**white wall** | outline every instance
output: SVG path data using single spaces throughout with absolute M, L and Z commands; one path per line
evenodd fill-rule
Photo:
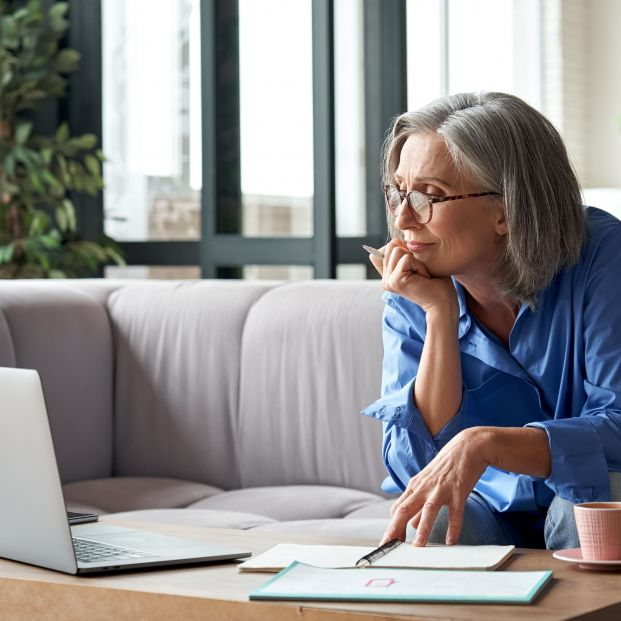
M 587 103 L 587 131 L 586 135 L 587 157 L 587 164 L 583 181 L 585 186 L 598 187 L 614 187 L 621 188 L 621 131 L 618 120 L 621 114 L 621 2 L 617 0 L 589 0 L 587 4 L 588 42 L 587 67 L 587 91 L 584 98 Z

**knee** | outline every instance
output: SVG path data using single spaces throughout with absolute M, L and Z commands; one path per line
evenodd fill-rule
M 559 549 L 580 547 L 575 521 L 574 511 L 572 503 L 555 496 L 548 510 L 545 522 L 544 533 L 546 548 L 554 550 Z M 621 501 L 621 473 L 615 472 L 609 472 L 611 499 L 614 501 Z
M 485 520 L 472 508 L 471 503 L 467 503 L 464 510 L 461 532 L 457 543 L 464 545 L 481 545 L 488 542 L 486 535 L 484 525 Z M 449 512 L 447 506 L 443 506 L 437 516 L 429 538 L 429 543 L 442 544 L 446 543 L 446 538 L 449 522 Z
M 609 476 L 611 492 L 611 501 L 621 501 L 621 473 L 617 472 L 609 472 Z
M 548 510 L 545 521 L 544 528 L 544 536 L 546 548 L 550 550 L 554 550 L 579 547 L 578 537 L 575 523 L 574 512 L 572 503 L 555 496 Z

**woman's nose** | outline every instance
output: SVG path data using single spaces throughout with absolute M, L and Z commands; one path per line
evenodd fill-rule
M 424 226 L 416 220 L 412 210 L 408 204 L 406 199 L 404 199 L 395 217 L 395 225 L 398 229 L 402 230 L 414 228 L 419 229 Z

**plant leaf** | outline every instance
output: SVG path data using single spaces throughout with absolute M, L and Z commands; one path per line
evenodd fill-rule
M 84 158 L 84 163 L 87 170 L 94 176 L 99 178 L 100 172 L 100 166 L 99 161 L 94 155 L 88 154 Z
M 64 207 L 57 207 L 55 211 L 55 217 L 58 224 L 59 228 L 62 232 L 66 232 L 69 228 L 69 224 L 66 212 Z
M 74 206 L 71 200 L 67 199 L 63 199 L 63 204 L 65 211 L 67 217 L 68 227 L 70 231 L 75 232 L 77 228 L 77 220 Z
M 15 139 L 16 143 L 20 145 L 24 145 L 28 139 L 32 130 L 33 125 L 31 121 L 18 124 L 15 131 Z
M 49 17 L 57 19 L 63 17 L 67 14 L 69 7 L 67 2 L 57 2 L 49 9 L 48 13 Z
M 54 62 L 54 69 L 60 73 L 69 73 L 74 71 L 78 68 L 81 57 L 80 53 L 73 49 L 65 48 L 59 52 Z
M 69 131 L 68 124 L 64 121 L 58 128 L 55 133 L 55 137 L 58 142 L 66 142 L 69 137 Z

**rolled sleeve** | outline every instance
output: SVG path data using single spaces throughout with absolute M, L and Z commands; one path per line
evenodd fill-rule
M 383 461 L 390 476 L 382 485 L 383 491 L 392 492 L 403 490 L 411 477 L 418 473 L 437 455 L 438 451 L 461 429 L 462 423 L 461 411 L 433 438 L 414 400 L 414 390 L 426 329 L 425 313 L 414 304 L 391 294 L 386 294 L 382 331 L 385 356 L 383 361 L 381 398 L 360 412 L 382 422 L 384 434 L 382 452 Z
M 385 396 L 375 402 L 360 413 L 377 419 L 383 422 L 388 423 L 409 431 L 429 443 L 435 446 L 435 443 L 426 426 L 419 411 L 414 402 L 413 396 L 415 377 L 400 389 Z
M 551 457 L 551 471 L 545 482 L 558 496 L 568 501 L 575 503 L 597 500 L 603 501 L 610 500 L 609 470 L 600 435 L 596 428 L 599 421 L 594 417 L 575 417 L 577 418 L 560 419 L 530 423 L 524 426 L 538 428 L 545 431 L 548 437 Z

